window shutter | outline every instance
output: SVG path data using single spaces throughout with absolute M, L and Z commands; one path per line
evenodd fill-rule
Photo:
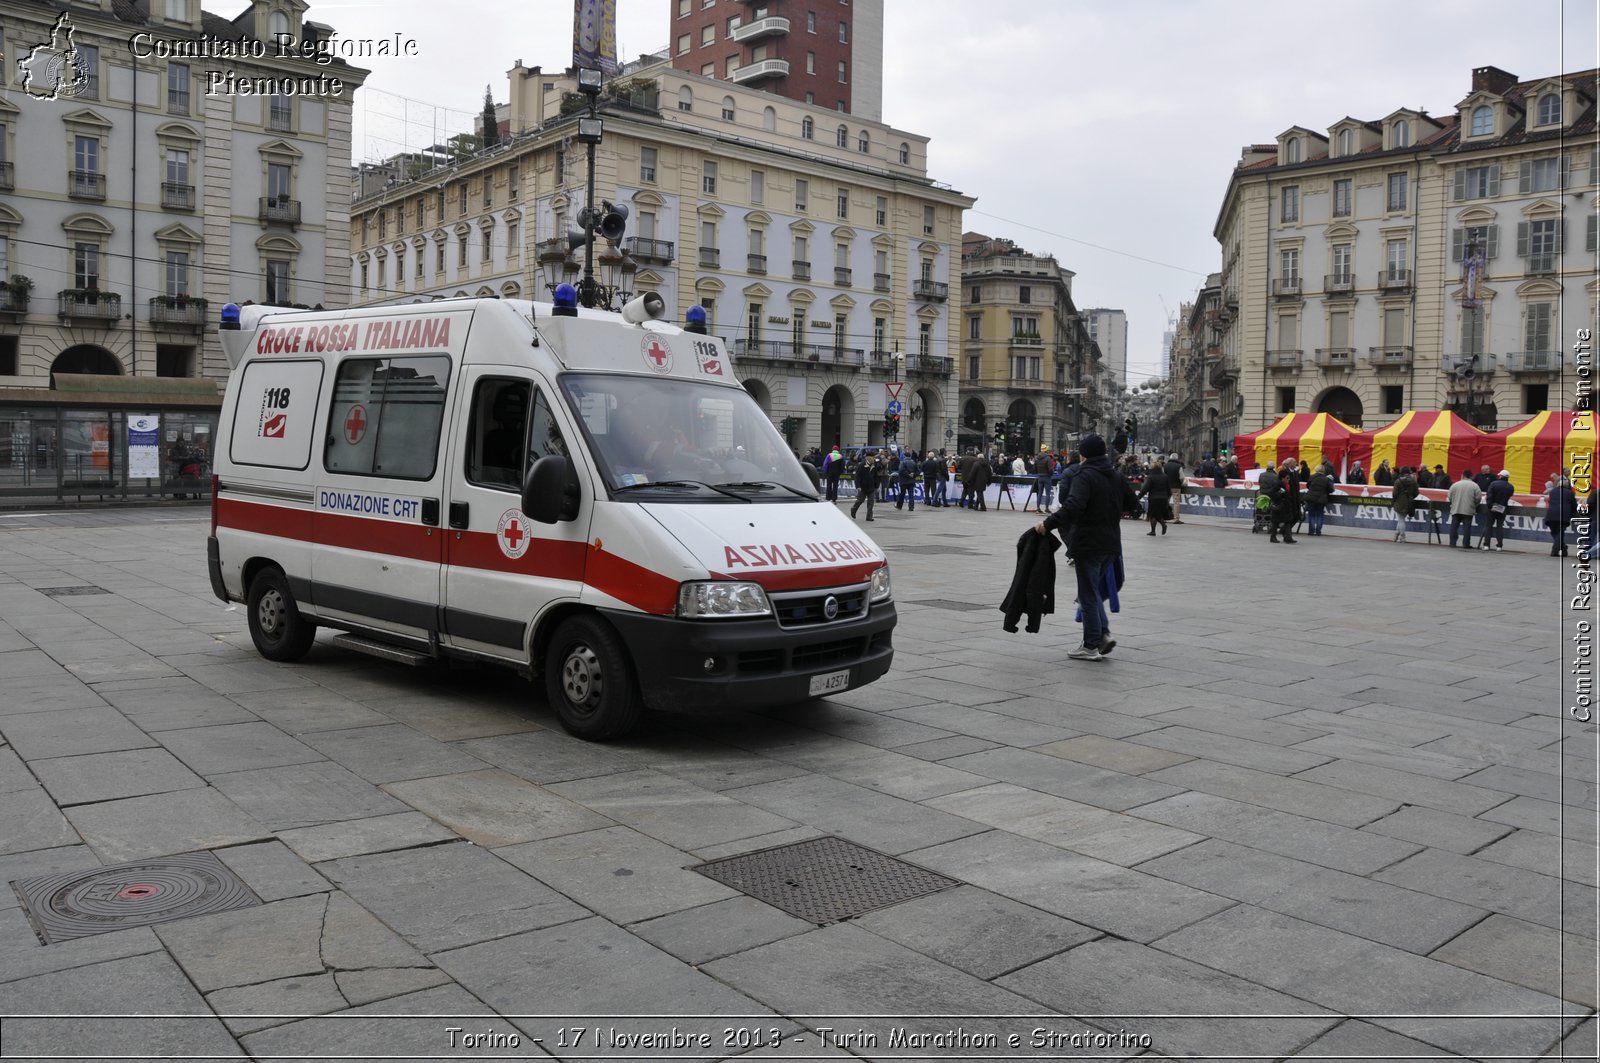
M 1485 259 L 1487 260 L 1495 258 L 1498 252 L 1498 225 L 1490 225 L 1486 227 L 1487 229 L 1487 234 L 1485 242 Z
M 1585 252 L 1594 253 L 1597 249 L 1597 222 L 1600 222 L 1600 218 L 1592 214 L 1586 220 Z
M 1525 194 L 1531 192 L 1534 165 L 1531 160 L 1523 159 L 1519 165 L 1519 192 Z
M 1466 173 L 1464 169 L 1458 168 L 1455 173 L 1454 178 L 1453 200 L 1460 201 L 1464 199 L 1466 195 Z
M 1464 230 L 1461 228 L 1452 229 L 1451 248 L 1451 262 L 1462 262 L 1464 245 Z
M 1566 221 L 1563 219 L 1557 223 L 1554 236 L 1554 243 L 1553 252 L 1558 257 L 1564 252 L 1565 248 Z
M 1490 197 L 1497 197 L 1500 193 L 1501 167 L 1497 164 L 1489 167 L 1489 178 L 1487 195 Z
M 1558 160 L 1558 174 L 1557 187 L 1564 190 L 1568 185 L 1569 163 L 1569 157 L 1563 153 Z
M 1525 258 L 1528 254 L 1529 230 L 1529 223 L 1520 221 L 1517 225 L 1517 256 Z

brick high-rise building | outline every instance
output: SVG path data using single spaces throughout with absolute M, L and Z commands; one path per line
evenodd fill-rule
M 813 0 L 671 0 L 672 11 L 670 51 L 674 68 L 770 92 L 800 102 L 848 113 L 869 121 L 882 121 L 883 0 L 858 0 L 850 4 Z

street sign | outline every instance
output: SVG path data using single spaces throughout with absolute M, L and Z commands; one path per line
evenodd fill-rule
M 1088 387 L 1073 387 L 1061 389 L 1061 394 L 1068 395 L 1087 395 Z
M 903 386 L 902 382 L 894 382 L 885 384 L 890 400 L 897 400 Z
M 953 438 L 953 430 L 947 427 L 944 432 L 944 438 L 948 441 Z
M 890 400 L 886 407 L 886 412 L 890 414 L 894 414 L 902 412 L 902 404 L 897 400 Z

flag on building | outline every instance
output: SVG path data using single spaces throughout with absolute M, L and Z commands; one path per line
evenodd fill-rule
M 574 0 L 573 66 L 577 68 L 598 69 L 613 77 L 621 71 L 617 58 L 616 35 L 616 0 Z

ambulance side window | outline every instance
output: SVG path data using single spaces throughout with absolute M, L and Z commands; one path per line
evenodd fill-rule
M 336 380 L 325 449 L 325 467 L 329 472 L 419 480 L 432 479 L 436 467 L 450 368 L 448 356 L 421 356 L 417 357 L 349 359 L 340 364 Z
M 532 462 L 548 454 L 566 454 L 565 444 L 543 393 L 524 380 L 486 378 L 479 381 L 473 397 L 466 460 L 466 477 L 473 484 L 519 491 Z

